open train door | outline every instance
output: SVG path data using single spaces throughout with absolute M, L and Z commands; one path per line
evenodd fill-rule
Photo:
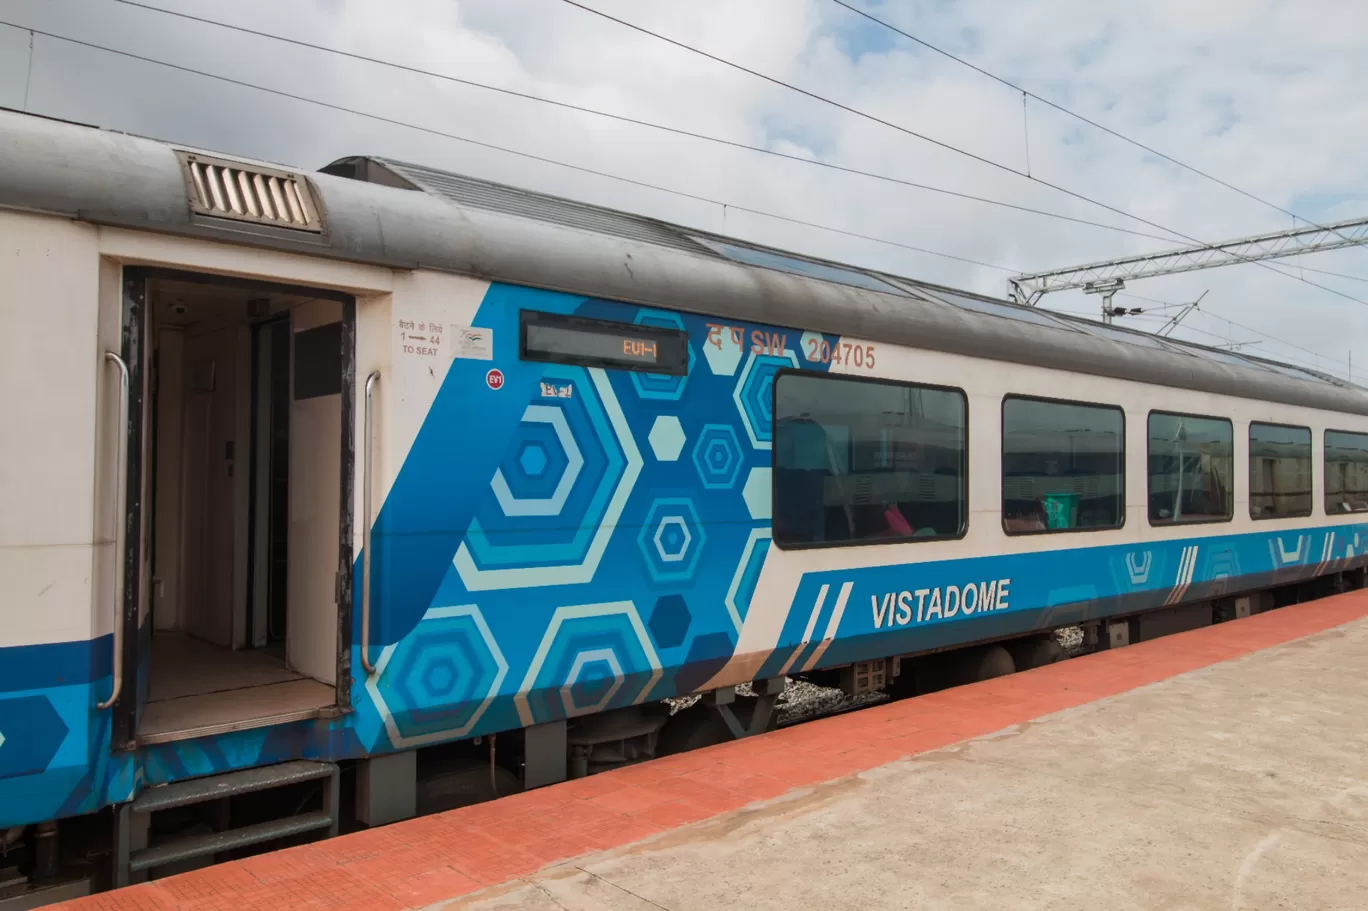
M 122 272 L 119 350 L 105 352 L 107 375 L 116 378 L 122 439 L 109 503 L 118 529 L 107 574 L 118 592 L 113 692 L 102 707 L 111 711 L 111 748 L 119 751 L 331 716 L 350 710 L 353 492 L 355 473 L 355 299 L 335 292 L 158 269 L 128 267 Z

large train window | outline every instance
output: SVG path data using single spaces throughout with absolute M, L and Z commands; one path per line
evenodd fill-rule
M 1125 523 L 1124 414 L 1120 407 L 1015 396 L 1007 396 L 1002 404 L 1002 522 L 1008 535 L 1119 528 Z
M 688 371 L 688 332 L 674 328 L 626 323 L 528 310 L 520 313 L 521 329 L 521 359 L 637 371 L 661 375 L 685 375 Z
M 1327 515 L 1361 512 L 1368 512 L 1368 434 L 1326 430 L 1324 437 L 1325 487 L 1325 510 Z
M 784 370 L 774 380 L 773 489 L 773 540 L 782 548 L 823 547 L 955 538 L 964 535 L 967 523 L 967 400 L 962 390 Z
M 1312 436 L 1310 428 L 1251 422 L 1249 429 L 1250 516 L 1254 519 L 1304 517 L 1312 514 Z
M 1163 525 L 1198 522 L 1227 521 L 1233 517 L 1233 425 L 1228 419 L 1182 414 L 1151 412 L 1148 423 L 1148 508 L 1151 525 Z

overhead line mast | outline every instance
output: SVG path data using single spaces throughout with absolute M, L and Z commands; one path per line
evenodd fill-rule
M 1105 295 L 1104 308 L 1110 301 L 1110 296 L 1131 280 L 1200 270 L 1241 263 L 1265 261 L 1368 244 L 1368 217 L 1326 225 L 1298 228 L 1207 245 L 1196 245 L 1165 251 L 1018 276 L 1009 280 L 1011 296 L 1019 303 L 1034 307 L 1045 294 L 1063 290 L 1078 289 Z

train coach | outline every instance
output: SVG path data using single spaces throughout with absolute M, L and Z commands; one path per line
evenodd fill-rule
M 0 427 L 0 847 L 20 853 L 31 888 L 73 877 L 72 856 L 106 858 L 116 884 L 288 838 L 402 818 L 466 785 L 426 774 L 442 755 L 474 756 L 499 790 L 534 786 L 767 728 L 785 678 L 900 696 L 1055 661 L 1054 629 L 1080 625 L 1101 648 L 1256 612 L 1321 589 L 1363 584 L 1368 548 L 1368 391 L 1310 370 L 1100 324 L 392 160 L 350 157 L 312 173 L 49 119 L 0 112 Z M 674 713 L 665 700 L 693 694 L 702 700 Z

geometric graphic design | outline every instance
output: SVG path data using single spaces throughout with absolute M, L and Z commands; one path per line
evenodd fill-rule
M 642 702 L 662 676 L 660 661 L 632 601 L 558 607 L 544 634 L 514 701 L 522 725 Z
M 1325 571 L 1333 556 L 1334 544 L 1336 536 L 1334 532 L 1327 532 L 1323 544 L 1321 558 L 1316 570 L 1317 575 Z
M 704 489 L 728 489 L 734 486 L 737 480 L 743 459 L 736 433 L 733 426 L 725 424 L 705 424 L 693 448 L 692 458 Z
M 657 416 L 647 439 L 658 461 L 677 461 L 687 439 L 678 418 L 670 415 Z
M 683 643 L 692 620 L 692 616 L 683 597 L 678 594 L 669 594 L 658 598 L 648 621 L 648 627 L 655 642 L 660 648 L 674 648 Z
M 813 669 L 834 640 L 845 611 L 854 582 L 845 582 L 839 590 L 834 608 L 826 627 L 821 640 L 802 667 L 802 671 L 809 671 Z M 805 641 L 811 641 L 811 620 L 808 631 L 805 635 Z M 821 602 L 820 597 L 818 603 L 814 610 L 814 616 L 820 612 Z
M 756 520 L 766 520 L 771 518 L 772 506 L 771 486 L 772 480 L 772 469 L 768 467 L 757 467 L 751 469 L 743 489 L 743 497 L 751 517 Z
M 566 682 L 560 689 L 563 710 L 567 718 L 604 710 L 623 684 L 623 670 L 613 650 L 608 648 L 580 652 L 576 655 Z
M 726 665 L 734 650 L 734 642 L 724 633 L 716 632 L 698 636 L 691 643 L 684 663 L 675 674 L 673 680 L 673 690 L 678 696 L 688 695 L 701 687 Z
M 733 397 L 752 445 L 755 449 L 770 449 L 772 445 L 772 393 L 775 374 L 782 368 L 799 367 L 797 358 L 792 350 L 787 350 L 781 355 L 752 353 L 735 386 Z
M 395 748 L 413 747 L 463 736 L 474 727 L 497 694 L 509 667 L 477 605 L 430 608 L 415 628 L 399 642 L 384 648 L 365 687 Z
M 467 591 L 584 583 L 592 579 L 644 463 L 608 378 L 603 369 L 547 365 L 542 377 L 574 387 L 572 396 L 528 407 L 490 484 L 490 495 L 482 499 L 454 556 L 454 564 Z M 539 475 L 528 470 L 539 462 L 526 456 L 535 447 L 548 459 Z
M 637 393 L 642 399 L 676 401 L 681 398 L 688 380 L 688 375 L 675 375 L 655 374 L 633 371 L 630 377 Z M 633 320 L 633 324 L 680 330 L 686 329 L 679 315 L 665 312 L 641 310 Z M 688 349 L 688 369 L 691 374 L 695 361 L 695 356 L 691 343 Z
M 1268 543 L 1275 567 L 1301 563 L 1305 560 L 1309 552 L 1310 535 L 1297 535 L 1295 547 L 1289 549 L 1281 535 L 1270 539 Z
M 652 578 L 659 583 L 688 580 L 692 576 L 707 537 L 692 501 L 686 497 L 662 497 L 653 501 L 638 536 L 638 544 L 646 560 L 646 564 Z
M 1198 545 L 1191 545 L 1183 548 L 1179 563 L 1175 584 L 1164 603 L 1166 605 L 1179 603 L 1185 594 L 1193 578 L 1199 549 Z
M 1238 578 L 1241 574 L 1238 557 L 1234 548 L 1229 546 L 1217 546 L 1208 553 L 1203 578 L 1211 580 L 1212 585 L 1208 595 L 1221 595 L 1227 591 L 1231 579 Z
M 559 515 L 584 463 L 561 409 L 545 405 L 529 405 L 524 413 L 516 449 L 516 457 L 508 459 L 497 469 L 491 485 L 505 516 L 550 516 Z
M 442 320 L 490 327 L 500 342 L 490 364 L 455 359 L 444 379 L 397 374 L 388 388 L 404 428 L 390 493 L 378 515 L 372 595 L 375 673 L 361 673 L 352 644 L 352 712 L 111 752 L 111 714 L 94 708 L 110 692 L 109 639 L 0 650 L 0 826 L 78 815 L 131 799 L 144 787 L 294 759 L 346 760 L 499 732 L 697 691 L 703 687 L 1013 637 L 1158 606 L 1161 595 L 1183 603 L 1338 569 L 1340 559 L 1363 565 L 1368 522 L 1309 518 L 1266 527 L 1196 526 L 1160 540 L 1040 540 L 1040 551 L 995 550 L 990 535 L 944 555 L 913 555 L 895 547 L 788 556 L 801 578 L 769 580 L 772 419 L 773 376 L 782 367 L 828 370 L 812 353 L 837 337 L 772 326 L 709 328 L 704 316 L 660 314 L 629 305 L 493 284 L 474 315 L 463 302 Z M 690 327 L 688 375 L 674 378 L 519 359 L 519 310 L 542 309 L 645 325 Z M 126 668 L 125 700 L 146 689 L 145 665 Z M 499 390 L 487 386 L 489 368 L 497 370 Z
M 0 700 L 0 779 L 41 773 L 46 769 L 67 736 L 68 728 L 48 698 L 39 694 Z
M 737 633 L 741 630 L 772 539 L 772 529 L 767 527 L 752 530 L 736 567 L 725 599 L 725 603 Z
M 1153 555 L 1149 550 L 1139 554 L 1129 551 L 1125 556 L 1125 564 L 1130 581 L 1133 586 L 1140 586 L 1148 581 L 1153 559 Z
M 744 330 L 731 331 L 721 329 L 709 334 L 702 344 L 702 349 L 711 374 L 721 376 L 734 376 L 743 356 Z

